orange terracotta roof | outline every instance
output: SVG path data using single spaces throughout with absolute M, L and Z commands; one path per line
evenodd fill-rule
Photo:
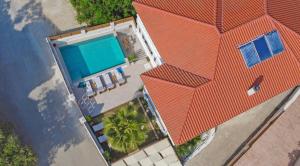
M 182 16 L 199 21 L 204 22 L 208 24 L 215 25 L 216 19 L 216 14 L 215 16 L 216 10 L 216 1 L 210 0 L 203 0 L 199 1 L 191 0 L 135 0 L 136 4 L 142 4 L 156 8 L 171 13 L 181 16 Z
M 300 34 L 300 9 L 300 4 L 298 1 L 292 0 L 268 0 L 267 3 L 267 8 L 268 14 L 278 21 L 285 25 L 287 27 L 299 34 Z
M 264 4 L 265 0 L 219 0 L 218 5 L 218 11 L 217 16 L 218 24 L 218 28 L 220 32 L 225 32 L 250 21 L 262 16 L 266 13 L 265 10 L 265 6 Z
M 162 10 L 146 6 L 141 4 L 135 3 L 136 9 L 144 23 L 151 37 L 164 61 L 168 64 L 181 68 L 191 73 L 196 74 L 209 79 L 213 78 L 218 52 L 218 45 L 220 38 L 217 28 L 211 25 L 201 23 L 194 20 L 163 11 Z M 199 65 L 193 65 L 196 61 Z M 204 54 L 208 56 L 200 56 Z M 188 33 L 181 33 L 183 32 L 190 32 Z
M 163 0 L 135 0 L 134 5 L 146 28 L 164 61 L 164 65 L 143 74 L 142 78 L 148 91 L 164 122 L 171 137 L 175 144 L 182 144 L 203 132 L 220 124 L 290 88 L 300 84 L 300 47 L 299 22 L 294 22 L 300 17 L 300 13 L 294 6 L 299 6 L 300 2 L 289 0 L 285 1 L 247 0 L 215 0 L 212 9 L 209 3 L 205 9 L 205 1 L 190 0 L 182 2 Z M 256 38 L 277 29 L 284 46 L 283 52 L 252 67 L 248 68 L 238 47 Z M 260 85 L 260 90 L 252 96 L 248 96 L 247 91 L 256 79 L 262 75 L 263 79 Z M 207 21 L 208 16 L 192 15 L 192 10 L 196 14 L 202 10 L 215 11 L 215 17 L 210 16 L 211 22 Z M 275 6 L 284 3 L 284 8 Z
M 168 64 L 164 64 L 160 66 L 143 74 L 144 76 L 156 78 L 177 84 L 194 88 L 206 83 L 210 80 L 198 75 L 193 74 L 188 72 L 181 69 Z

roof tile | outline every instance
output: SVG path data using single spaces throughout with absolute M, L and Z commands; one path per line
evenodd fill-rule
M 283 24 L 288 27 L 292 30 L 299 34 L 300 34 L 300 5 L 299 1 L 295 0 L 268 0 L 267 2 L 267 6 L 268 14 Z
M 218 45 L 220 37 L 217 28 L 209 25 L 198 22 L 179 16 L 172 14 L 150 7 L 136 3 L 135 6 L 152 39 L 162 58 L 165 63 L 172 65 L 184 69 L 184 70 L 201 76 L 209 79 L 213 78 L 215 70 L 215 66 L 217 58 L 219 45 Z
M 142 75 L 143 80 L 175 144 L 182 144 L 203 132 L 220 124 L 284 91 L 300 84 L 300 21 L 300 9 L 300 1 L 289 0 L 285 1 L 277 0 L 216 0 L 215 18 L 209 18 L 217 23 L 211 25 L 203 24 L 204 20 L 193 15 L 185 15 L 181 13 L 189 13 L 195 10 L 196 3 L 201 4 L 202 1 L 185 1 L 191 5 L 183 6 L 178 2 L 178 6 L 174 7 L 174 1 L 137 0 L 135 6 L 158 50 L 166 63 L 160 67 Z M 281 53 L 270 58 L 248 69 L 239 50 L 239 46 L 276 29 L 282 40 L 285 50 Z M 246 92 L 258 77 L 263 78 L 258 92 L 250 97 Z M 151 3 L 163 3 L 159 7 Z M 213 9 L 207 4 L 208 11 Z M 202 9 L 206 6 L 200 6 L 197 11 Z M 150 7 L 145 6 L 149 1 Z M 143 5 L 138 3 L 143 1 Z
M 215 20 L 216 2 L 213 0 L 200 0 L 202 1 L 196 0 L 135 0 L 135 2 L 147 5 L 147 6 L 151 6 L 174 14 L 182 16 L 199 21 L 204 22 L 208 24 L 215 25 Z
M 143 74 L 145 76 L 156 78 L 163 80 L 186 86 L 195 88 L 208 82 L 210 80 L 205 78 L 183 70 L 181 69 L 168 64 L 164 64 L 160 66 Z

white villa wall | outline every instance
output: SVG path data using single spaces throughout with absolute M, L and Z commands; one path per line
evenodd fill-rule
M 146 54 L 150 60 L 150 62 L 153 68 L 154 68 L 163 64 L 163 61 L 156 47 L 153 42 L 144 25 L 139 15 L 137 15 L 136 22 L 137 26 L 136 27 L 136 34 L 141 43 L 143 48 L 144 48 Z M 150 110 L 155 117 L 156 117 L 156 121 L 160 129 L 164 135 L 168 135 L 173 145 L 175 145 L 174 142 L 170 136 L 166 127 L 159 113 L 151 99 L 151 98 L 145 86 L 144 88 L 144 96 L 150 106 Z M 145 94 L 147 94 L 148 97 L 149 95 L 149 99 L 148 100 Z
M 161 131 L 164 135 L 168 135 L 168 136 L 170 139 L 172 143 L 172 145 L 176 145 L 175 144 L 170 135 L 160 115 L 158 110 L 156 109 L 155 105 L 152 101 L 151 97 L 148 92 L 145 86 L 144 88 L 144 92 L 143 90 L 145 100 L 148 102 L 149 108 L 153 116 L 154 115 L 156 117 L 156 121 Z M 147 97 L 146 95 L 147 93 Z
M 65 66 L 63 65 L 65 64 L 62 64 L 61 58 L 58 56 L 57 51 L 53 46 L 51 43 L 51 41 L 47 38 L 46 37 L 46 41 L 49 45 L 50 51 L 51 49 L 51 53 L 53 56 L 53 58 L 55 62 L 59 67 L 63 78 L 64 78 L 64 84 L 66 87 L 69 97 L 73 99 L 74 97 L 71 85 L 68 77 L 65 76 L 69 76 L 65 69 L 61 67 Z
M 190 160 L 197 155 L 205 148 L 211 143 L 215 135 L 216 129 L 217 128 L 213 128 L 204 133 L 200 135 L 201 139 L 201 141 L 190 155 L 186 158 L 185 157 L 184 163 L 185 163 L 189 160 Z
M 82 30 L 81 33 L 81 34 L 74 35 L 52 41 L 52 43 L 54 43 L 58 46 L 56 47 L 61 47 L 66 45 L 73 44 L 79 42 L 84 41 L 95 38 L 111 34 L 116 34 L 116 32 L 130 27 L 131 26 L 135 32 L 136 30 L 136 29 L 134 21 L 129 21 L 119 24 L 115 24 L 112 22 L 111 21 L 110 26 L 106 27 L 104 27 L 94 30 L 86 32 L 87 31 Z
M 93 132 L 91 128 L 84 117 L 81 117 L 79 120 L 83 126 L 86 130 L 88 134 L 95 146 L 99 154 L 105 163 L 106 166 L 109 166 L 110 165 L 107 161 L 103 155 L 104 151 L 99 143 L 97 139 L 93 133 Z
M 136 21 L 137 25 L 136 32 L 137 36 L 141 42 L 143 47 L 144 47 L 144 50 L 146 50 L 146 54 L 149 58 L 152 66 L 155 67 L 159 66 L 159 65 L 163 64 L 162 58 L 161 57 L 159 53 L 145 27 L 142 21 L 138 15 L 137 16 Z

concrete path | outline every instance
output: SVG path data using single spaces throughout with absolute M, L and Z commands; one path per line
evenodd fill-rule
M 215 136 L 211 143 L 196 156 L 194 158 L 187 162 L 187 166 L 219 166 L 223 165 L 238 148 L 254 131 L 265 119 L 281 102 L 291 91 L 287 91 L 273 98 L 234 118 L 224 123 L 217 128 Z
M 80 124 L 78 120 L 81 115 L 80 112 L 74 103 L 67 100 L 67 93 L 62 81 L 62 78 L 58 68 L 55 64 L 45 40 L 45 37 L 55 33 L 80 26 L 75 21 L 75 13 L 67 0 L 1 0 L 0 3 L 0 105 L 0 119 L 10 121 L 14 123 L 17 130 L 24 142 L 32 145 L 39 158 L 39 165 L 78 166 L 84 165 L 86 166 L 105 165 L 85 130 Z
M 269 165 L 274 166 L 300 166 L 300 98 L 298 98 L 277 120 L 273 122 L 271 126 L 264 132 L 262 134 L 251 146 L 241 158 L 235 164 L 235 166 L 265 166 Z M 299 160 L 297 165 L 297 160 Z

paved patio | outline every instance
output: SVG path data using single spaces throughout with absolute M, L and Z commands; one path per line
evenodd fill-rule
M 126 58 L 127 56 L 132 54 L 136 55 L 138 60 L 135 62 L 130 64 L 127 62 L 123 66 L 125 74 L 126 80 L 126 84 L 119 86 L 116 82 L 116 88 L 109 91 L 104 92 L 93 97 L 89 99 L 85 94 L 85 90 L 81 88 L 74 86 L 72 88 L 78 102 L 84 115 L 90 115 L 94 117 L 113 108 L 130 101 L 136 97 L 138 91 L 143 85 L 140 75 L 151 68 L 151 64 L 147 61 L 145 53 L 142 46 L 140 42 L 136 36 L 132 27 L 126 28 L 117 30 L 117 37 L 123 50 Z
M 181 164 L 173 148 L 167 138 L 163 140 L 162 140 L 139 151 L 119 161 L 112 164 L 112 166 L 132 166 L 136 165 L 143 166 L 149 166 L 153 165 L 160 166 L 168 166 L 166 165 L 173 166 L 181 166 Z
M 142 45 L 134 32 L 135 31 L 131 28 L 127 28 L 129 29 L 124 29 L 120 31 L 117 31 L 119 41 L 123 44 L 121 44 L 126 55 L 127 56 L 132 54 L 136 55 L 138 59 L 141 59 L 146 58 L 146 55 L 144 50 L 143 49 Z
M 149 65 L 146 59 L 143 59 L 138 61 L 133 64 L 131 64 L 124 68 L 126 80 L 127 80 L 127 83 L 121 86 L 120 87 L 117 83 L 115 88 L 109 91 L 107 91 L 101 94 L 97 94 L 94 98 L 86 99 L 84 94 L 84 90 L 78 88 L 74 89 L 74 94 L 75 92 L 78 99 L 79 97 L 79 103 L 84 114 L 93 116 L 93 117 L 98 115 L 122 104 L 130 101 L 135 98 L 138 91 L 143 85 L 140 75 L 147 70 L 144 65 L 149 66 Z M 84 102 L 85 98 L 87 101 Z

